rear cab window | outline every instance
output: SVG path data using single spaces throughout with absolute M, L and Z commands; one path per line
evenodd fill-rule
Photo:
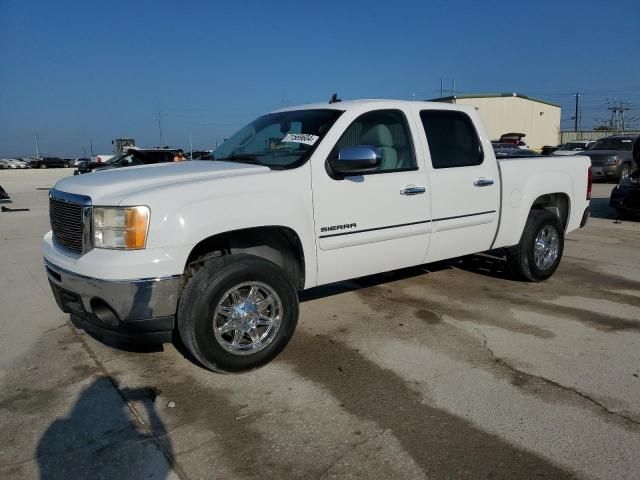
M 432 165 L 434 169 L 451 168 L 482 165 L 484 156 L 480 140 L 471 118 L 464 112 L 449 110 L 424 110 L 419 113 L 421 121 L 428 142 Z

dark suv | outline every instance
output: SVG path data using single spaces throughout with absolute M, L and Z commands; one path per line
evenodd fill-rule
M 70 162 L 66 159 L 61 158 L 57 157 L 42 157 L 40 158 L 34 158 L 29 161 L 29 166 L 32 168 L 39 168 L 46 169 L 44 168 L 62 167 L 67 168 L 71 166 Z
M 74 175 L 89 173 L 95 171 L 100 171 L 133 166 L 147 165 L 151 164 L 160 163 L 172 162 L 178 150 L 176 149 L 130 149 L 125 153 L 116 155 L 106 162 L 82 162 L 74 172 Z
M 626 218 L 634 215 L 640 219 L 640 168 L 628 175 L 621 177 L 619 183 L 612 191 L 610 199 L 610 206 L 616 208 L 621 218 Z M 640 140 L 637 140 L 633 150 L 633 157 L 637 165 L 640 167 Z
M 639 136 L 628 136 L 621 135 L 617 136 L 612 136 L 600 139 L 587 150 L 580 154 L 590 156 L 592 167 L 593 178 L 611 179 L 616 181 L 629 175 L 639 165 L 635 165 L 632 152 L 634 143 L 638 141 Z

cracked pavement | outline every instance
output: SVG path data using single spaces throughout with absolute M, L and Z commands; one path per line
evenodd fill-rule
M 538 285 L 510 281 L 499 258 L 482 255 L 353 280 L 303 293 L 300 322 L 292 343 L 273 364 L 243 375 L 215 375 L 197 366 L 174 347 L 113 349 L 72 327 L 53 302 L 42 266 L 39 245 L 47 226 L 47 193 L 43 190 L 69 170 L 0 172 L 0 184 L 11 194 L 15 207 L 31 208 L 30 212 L 0 213 L 0 385 L 0 478 L 7 479 L 43 478 L 260 479 L 460 478 L 523 479 L 535 478 L 636 479 L 640 464 L 640 222 L 615 223 L 616 215 L 606 206 L 611 184 L 595 184 L 592 206 L 595 215 L 586 228 L 567 237 L 564 260 L 554 278 Z

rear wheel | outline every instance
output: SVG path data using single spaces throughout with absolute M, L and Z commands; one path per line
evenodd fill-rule
M 507 249 L 507 259 L 510 271 L 514 277 L 522 280 L 534 282 L 542 281 L 550 277 L 558 267 L 563 253 L 564 241 L 563 229 L 557 216 L 545 210 L 532 210 L 529 214 L 519 244 Z
M 219 372 L 240 372 L 260 367 L 275 358 L 289 342 L 298 321 L 298 302 L 297 291 L 283 269 L 273 263 L 258 257 L 243 254 L 223 256 L 209 262 L 190 279 L 180 299 L 178 310 L 178 327 L 181 338 L 190 353 L 206 368 Z

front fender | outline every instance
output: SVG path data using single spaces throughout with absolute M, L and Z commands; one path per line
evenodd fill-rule
M 290 228 L 297 234 L 301 242 L 305 259 L 306 286 L 315 284 L 316 268 L 315 244 L 309 170 L 307 165 L 294 170 L 276 171 L 250 177 L 217 179 L 166 187 L 152 191 L 147 191 L 138 198 L 127 198 L 127 204 L 147 204 L 152 211 L 146 248 L 171 247 L 183 247 L 185 263 L 193 247 L 201 241 L 212 236 L 232 231 L 263 226 L 278 226 Z

